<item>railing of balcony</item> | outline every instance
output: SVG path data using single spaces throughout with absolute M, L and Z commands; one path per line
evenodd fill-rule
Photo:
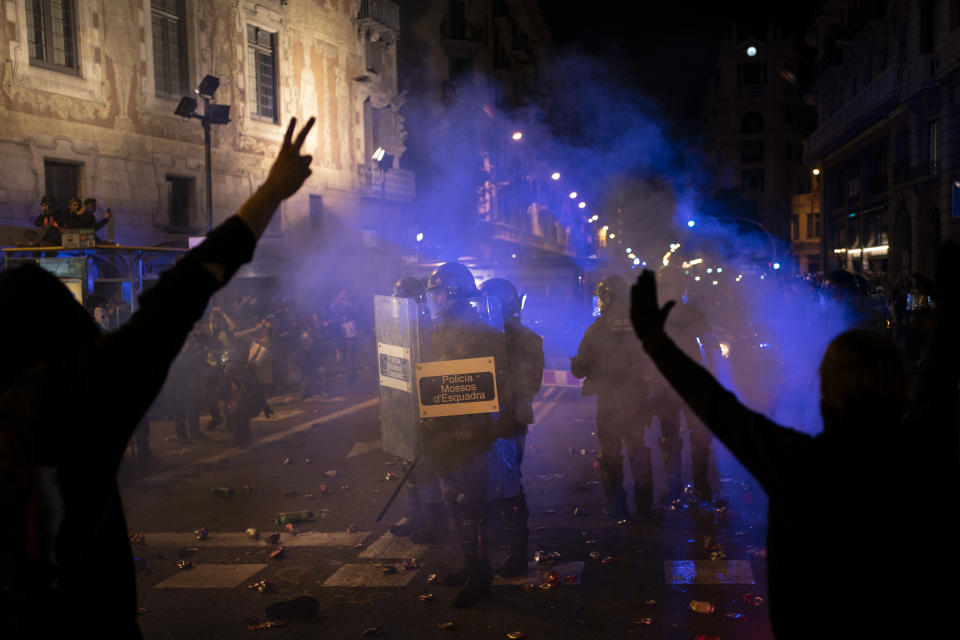
M 850 125 L 873 110 L 880 106 L 890 104 L 898 98 L 903 80 L 902 67 L 892 65 L 882 72 L 869 84 L 857 94 L 832 116 L 825 121 L 810 135 L 809 148 L 813 150 L 821 149 L 839 135 Z
M 359 192 L 362 197 L 381 198 L 392 200 L 411 201 L 415 197 L 416 191 L 415 173 L 411 171 L 402 169 L 389 169 L 385 171 L 373 164 L 361 164 L 356 166 L 358 171 Z
M 391 0 L 361 0 L 357 18 L 362 20 L 367 19 L 376 21 L 393 30 L 399 32 L 400 28 L 399 19 L 399 5 L 395 2 Z

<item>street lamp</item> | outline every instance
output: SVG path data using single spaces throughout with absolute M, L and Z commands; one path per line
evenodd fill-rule
M 186 118 L 196 118 L 200 120 L 204 131 L 206 196 L 208 219 L 208 230 L 213 230 L 211 144 L 211 124 L 226 124 L 230 122 L 229 115 L 230 109 L 229 105 L 214 104 L 210 103 L 219 85 L 219 78 L 211 75 L 206 75 L 194 91 L 204 100 L 204 115 L 196 114 L 197 100 L 189 96 L 183 96 L 175 110 L 174 114 Z

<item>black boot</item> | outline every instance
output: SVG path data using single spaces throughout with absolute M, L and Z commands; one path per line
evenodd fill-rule
M 614 491 L 612 495 L 608 497 L 608 502 L 606 512 L 609 518 L 616 520 L 624 520 L 629 519 L 629 513 L 626 500 L 626 492 L 622 489 Z
M 457 608 L 468 607 L 487 599 L 492 596 L 491 585 L 493 576 L 488 557 L 485 522 L 481 519 L 475 518 L 458 518 L 461 537 L 461 543 L 464 554 L 464 567 L 466 575 L 466 581 L 453 600 L 452 605 Z
M 496 575 L 504 577 L 515 577 L 526 575 L 528 571 L 528 534 L 527 521 L 529 514 L 524 494 L 522 492 L 513 498 L 503 499 L 498 501 L 503 519 L 505 532 L 509 547 L 509 554 L 505 562 L 494 571 Z

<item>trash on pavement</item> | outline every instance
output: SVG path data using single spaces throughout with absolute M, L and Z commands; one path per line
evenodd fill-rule
M 327 477 L 332 478 L 336 477 L 337 473 L 336 469 L 332 469 L 324 472 L 324 475 Z
M 264 538 L 264 543 L 270 545 L 275 545 L 279 543 L 281 535 L 279 532 L 273 532 Z
M 419 594 L 418 599 L 422 602 L 431 602 L 435 600 L 434 594 L 430 593 Z
M 248 589 L 254 591 L 261 593 L 268 593 L 273 591 L 273 583 L 271 579 L 267 578 L 259 581 L 252 584 L 248 585 Z
M 141 533 L 135 533 L 130 535 L 130 544 L 145 544 L 145 536 Z
M 283 525 L 290 523 L 295 524 L 311 520 L 314 516 L 313 512 L 306 510 L 300 511 L 278 513 L 276 517 L 276 524 Z
M 692 600 L 689 604 L 690 609 L 696 613 L 705 614 L 710 614 L 714 612 L 715 608 L 713 604 L 707 601 Z
M 347 530 L 346 528 L 347 533 L 357 533 L 359 532 L 359 528 L 357 524 L 353 522 L 353 524 L 348 525 Z
M 404 570 L 412 570 L 420 568 L 420 561 L 415 558 L 410 558 L 403 561 L 403 566 Z
M 367 636 L 386 635 L 382 624 L 368 627 L 363 630 L 361 634 L 363 636 Z
M 448 630 L 454 628 L 454 622 L 450 621 L 445 621 L 447 622 L 441 622 L 437 624 L 438 629 Z
M 228 487 L 215 487 L 210 489 L 211 493 L 217 496 L 222 497 L 227 497 L 235 495 L 232 489 Z
M 177 562 L 177 566 L 178 570 L 185 570 L 193 568 L 192 562 L 188 559 L 182 559 Z
M 763 597 L 757 594 L 748 593 L 744 595 L 744 602 L 751 605 L 755 606 L 759 606 L 763 605 L 765 601 Z
M 639 618 L 636 618 L 632 621 L 634 625 L 650 625 L 653 623 L 653 619 L 649 617 L 643 617 Z
M 194 531 L 194 535 L 195 539 L 200 540 L 205 540 L 208 538 L 209 532 L 207 528 L 201 528 Z
M 284 556 L 285 552 L 285 548 L 279 545 L 276 549 L 269 554 L 269 557 L 273 559 L 280 559 Z

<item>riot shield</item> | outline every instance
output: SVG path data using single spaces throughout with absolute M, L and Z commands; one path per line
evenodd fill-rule
M 375 299 L 375 319 L 379 378 L 382 445 L 383 451 L 408 460 L 414 460 L 421 448 L 417 390 L 414 377 L 415 365 L 422 359 L 420 316 L 417 303 L 410 299 L 377 295 Z

